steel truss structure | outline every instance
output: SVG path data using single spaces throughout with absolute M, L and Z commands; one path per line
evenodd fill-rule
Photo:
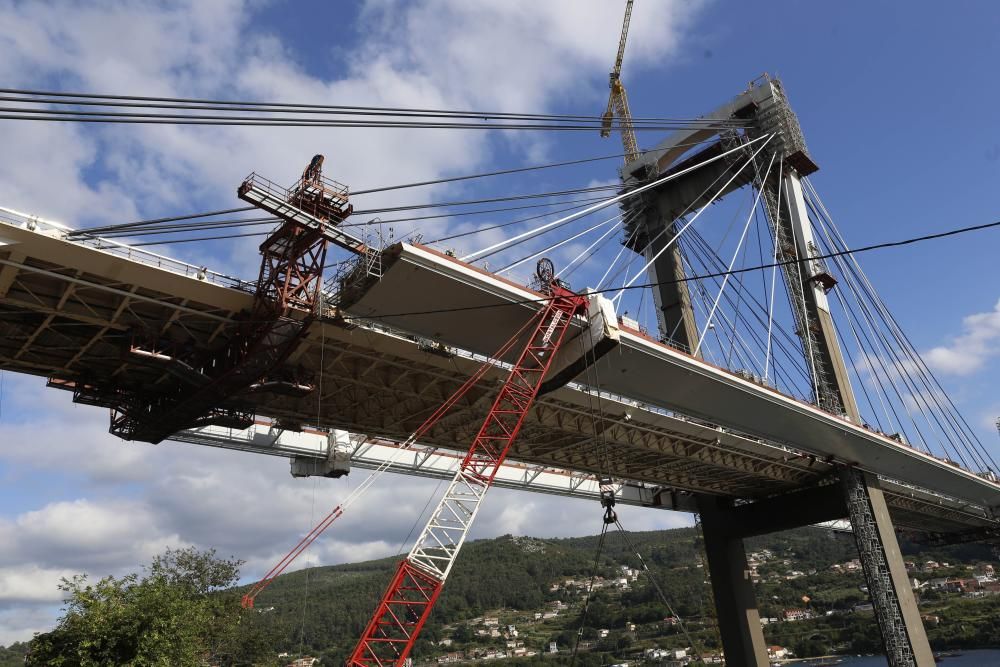
M 876 616 L 884 641 L 888 662 L 893 667 L 908 667 L 916 665 L 913 648 L 910 642 L 902 607 L 893 581 L 885 545 L 874 515 L 874 511 L 864 474 L 854 469 L 846 469 L 841 476 L 850 520 Z

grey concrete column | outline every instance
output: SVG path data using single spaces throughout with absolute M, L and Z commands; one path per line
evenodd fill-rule
M 742 538 L 735 536 L 730 517 L 731 504 L 725 500 L 710 496 L 698 496 L 697 505 L 701 520 L 707 558 L 707 566 L 712 586 L 721 637 L 727 665 L 746 667 L 768 667 L 769 663 L 758 610 Z

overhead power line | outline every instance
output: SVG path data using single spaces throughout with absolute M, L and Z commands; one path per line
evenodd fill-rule
M 340 128 L 427 129 L 451 129 L 591 132 L 601 128 L 599 121 L 551 122 L 510 122 L 503 118 L 496 122 L 441 122 L 419 121 L 355 120 L 342 120 L 279 118 L 258 118 L 242 116 L 203 116 L 172 114 L 130 114 L 106 112 L 91 112 L 27 109 L 0 107 L 0 120 L 118 124 L 219 126 L 321 127 Z M 664 123 L 652 124 L 634 123 L 632 130 L 665 132 L 681 129 L 708 129 L 719 130 L 732 129 L 733 125 L 714 125 L 686 123 Z M 618 125 L 611 130 L 621 130 Z
M 564 120 L 602 122 L 602 117 L 585 114 L 556 114 L 391 107 L 275 102 L 258 102 L 181 98 L 132 96 L 15 89 L 0 89 L 0 101 L 69 106 L 89 106 L 172 109 L 177 110 L 217 110 L 264 113 L 296 113 L 350 115 L 386 115 L 411 117 L 488 119 L 546 121 Z M 737 119 L 675 118 L 668 117 L 642 117 L 632 119 L 637 122 L 715 126 L 742 126 L 747 122 Z

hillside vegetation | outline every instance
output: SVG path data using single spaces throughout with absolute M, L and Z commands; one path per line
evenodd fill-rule
M 417 664 L 461 652 L 463 658 L 496 657 L 566 661 L 582 626 L 581 663 L 605 664 L 642 656 L 643 649 L 692 647 L 706 653 L 719 650 L 710 584 L 703 566 L 699 529 L 691 528 L 628 534 L 643 560 L 628 548 L 621 535 L 611 531 L 596 570 L 594 564 L 598 538 L 544 539 L 507 536 L 467 544 L 413 653 Z M 748 540 L 748 553 L 771 555 L 760 563 L 757 593 L 762 617 L 780 621 L 764 627 L 769 643 L 787 646 L 801 656 L 825 654 L 831 651 L 878 652 L 881 643 L 870 612 L 863 608 L 868 599 L 860 571 L 837 572 L 831 566 L 858 558 L 852 537 L 811 527 Z M 309 569 L 281 576 L 257 601 L 257 610 L 281 639 L 281 652 L 321 656 L 324 665 L 340 665 L 356 643 L 398 559 L 389 559 Z M 994 598 L 950 600 L 932 595 L 923 606 L 940 612 L 941 603 L 960 611 L 950 631 L 946 621 L 928 629 L 935 644 L 943 648 L 1000 645 L 1000 630 L 987 621 L 999 606 Z M 920 552 L 914 545 L 903 542 L 904 553 L 919 555 L 919 560 L 938 559 L 960 568 L 992 559 L 989 548 L 973 545 Z M 585 619 L 581 624 L 585 588 L 594 575 L 601 587 L 595 591 Z M 670 610 L 640 570 L 644 561 L 666 595 Z M 813 618 L 784 623 L 785 610 L 807 608 Z M 966 615 L 978 616 L 977 629 L 953 633 Z M 681 617 L 688 632 L 686 637 L 672 617 Z M 556 643 L 559 654 L 547 655 L 551 641 Z M 516 627 L 516 638 L 507 631 L 508 624 Z
M 720 644 L 698 528 L 623 534 L 611 531 L 597 560 L 598 537 L 547 539 L 506 536 L 467 544 L 412 655 L 418 665 L 481 659 L 504 659 L 510 662 L 568 663 L 574 646 L 579 645 L 578 664 L 592 666 L 626 662 L 659 664 L 663 649 L 687 649 L 694 654 L 718 654 Z M 746 541 L 767 642 L 790 649 L 799 657 L 841 652 L 878 652 L 881 646 L 851 536 L 810 527 Z M 225 651 L 224 664 L 286 665 L 296 656 L 319 656 L 322 665 L 342 665 L 360 635 L 398 559 L 388 559 L 308 569 L 280 576 L 236 625 L 239 651 Z M 905 541 L 901 545 L 911 565 L 932 645 L 938 649 L 1000 646 L 1000 596 L 956 585 L 985 569 L 994 556 L 988 547 L 973 545 L 921 551 Z M 27 643 L 0 649 L 0 667 L 21 665 Z M 217 593 L 234 604 L 238 589 Z M 594 590 L 584 614 L 585 593 L 593 580 Z M 666 593 L 664 601 L 652 580 Z

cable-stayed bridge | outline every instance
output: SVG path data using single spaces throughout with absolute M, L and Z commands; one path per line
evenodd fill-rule
M 766 79 L 623 167 L 618 195 L 573 203 L 574 212 L 515 228 L 505 239 L 464 254 L 433 242 L 380 243 L 349 228 L 348 190 L 308 172 L 289 190 L 252 176 L 241 187 L 239 196 L 284 222 L 262 247 L 266 260 L 256 283 L 226 276 L 117 240 L 115 233 L 77 230 L 15 211 L 0 209 L 0 368 L 42 376 L 81 403 L 111 408 L 113 432 L 127 438 L 157 442 L 168 439 L 290 457 L 295 474 L 340 475 L 350 467 L 379 468 L 391 458 L 401 473 L 451 477 L 517 354 L 496 354 L 551 298 L 544 286 L 516 278 L 518 268 L 572 248 L 553 280 L 590 280 L 589 310 L 572 318 L 567 337 L 496 481 L 506 487 L 599 498 L 598 477 L 613 478 L 622 502 L 701 514 L 726 654 L 739 665 L 759 662 L 762 640 L 749 582 L 740 574 L 743 537 L 819 521 L 851 519 L 892 664 L 926 664 L 929 651 L 901 565 L 892 526 L 934 539 L 983 539 L 996 535 L 1000 492 L 992 459 L 915 351 L 862 271 L 807 176 L 816 170 L 779 82 Z M 497 360 L 414 444 L 409 437 L 491 357 Z M 328 243 L 346 250 L 335 276 L 318 289 Z M 733 218 L 715 230 L 704 224 L 714 208 Z M 740 192 L 749 194 L 749 206 L 725 206 Z M 306 248 L 288 262 L 288 248 Z

